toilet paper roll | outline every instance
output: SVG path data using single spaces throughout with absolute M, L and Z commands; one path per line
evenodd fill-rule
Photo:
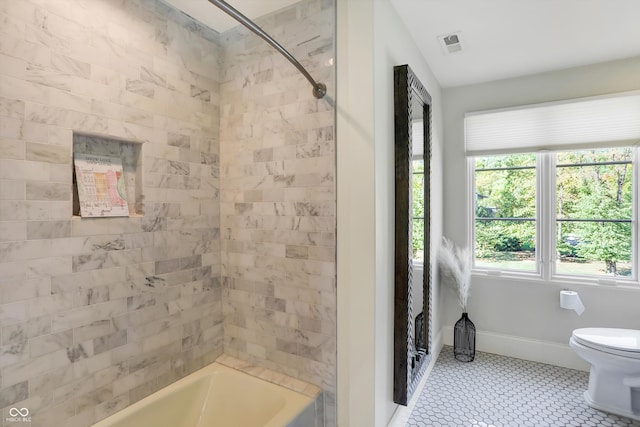
M 573 291 L 563 290 L 560 293 L 560 307 L 566 309 L 571 309 L 575 311 L 579 316 L 583 313 L 585 308 L 577 292 Z

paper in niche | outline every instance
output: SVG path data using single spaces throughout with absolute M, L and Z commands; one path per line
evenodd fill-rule
M 74 161 L 80 209 L 80 216 L 85 217 L 96 217 L 129 216 L 129 210 L 127 201 L 122 162 L 120 158 L 107 156 L 82 153 L 74 153 Z

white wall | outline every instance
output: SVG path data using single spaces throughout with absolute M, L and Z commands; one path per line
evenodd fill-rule
M 347 2 L 338 2 L 338 104 L 337 108 L 338 276 L 338 426 L 386 426 L 397 406 L 393 402 L 393 335 L 394 289 L 393 285 L 394 209 L 394 160 L 393 65 L 409 64 L 433 98 L 432 247 L 436 247 L 442 234 L 442 116 L 440 87 L 391 4 L 386 0 L 355 0 Z M 434 292 L 434 331 L 440 331 L 441 297 L 437 287 Z
M 478 330 L 477 349 L 579 368 L 587 367 L 569 349 L 568 340 L 574 328 L 591 326 L 640 328 L 637 305 L 640 289 L 579 284 L 563 284 L 473 276 L 469 306 L 469 313 Z M 487 83 L 443 90 L 446 143 L 444 156 L 445 234 L 459 244 L 465 244 L 467 233 L 466 192 L 465 188 L 466 180 L 465 169 L 463 119 L 466 112 L 619 92 L 640 88 L 640 57 L 630 59 Z M 584 314 L 579 317 L 572 311 L 559 309 L 559 291 L 564 288 L 578 291 L 586 307 Z M 451 342 L 450 329 L 461 313 L 452 293 L 447 291 L 446 296 L 444 342 Z
M 374 426 L 374 389 L 375 295 L 374 291 L 375 271 L 374 175 L 373 108 L 373 76 L 371 72 L 373 65 L 373 0 L 353 0 L 346 2 L 337 2 L 337 65 L 336 148 L 337 164 L 336 168 L 337 214 L 337 294 L 338 344 L 337 423 L 340 427 Z
M 394 277 L 394 192 L 395 178 L 394 155 L 394 109 L 393 66 L 408 64 L 432 97 L 433 102 L 431 199 L 432 215 L 431 243 L 432 265 L 435 259 L 433 250 L 438 247 L 442 234 L 442 123 L 441 90 L 439 85 L 393 6 L 388 1 L 375 0 L 374 25 L 375 143 L 376 278 L 376 393 L 375 404 L 377 425 L 386 425 L 396 406 L 393 402 L 393 375 L 394 357 L 393 353 Z M 434 339 L 440 329 L 441 307 L 438 287 L 434 286 L 433 327 Z M 437 284 L 437 276 L 433 278 Z

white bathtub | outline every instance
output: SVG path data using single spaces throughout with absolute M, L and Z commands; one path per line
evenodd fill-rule
M 97 423 L 92 427 L 285 427 L 289 425 L 300 425 L 298 416 L 303 412 L 308 413 L 316 410 L 310 407 L 314 401 L 312 398 L 217 363 L 213 363 L 201 369 Z

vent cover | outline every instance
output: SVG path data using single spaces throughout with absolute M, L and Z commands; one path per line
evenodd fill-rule
M 456 33 L 445 34 L 447 35 L 438 36 L 438 39 L 442 47 L 445 54 L 451 54 L 459 52 L 462 50 L 462 37 L 460 32 L 454 32 Z

